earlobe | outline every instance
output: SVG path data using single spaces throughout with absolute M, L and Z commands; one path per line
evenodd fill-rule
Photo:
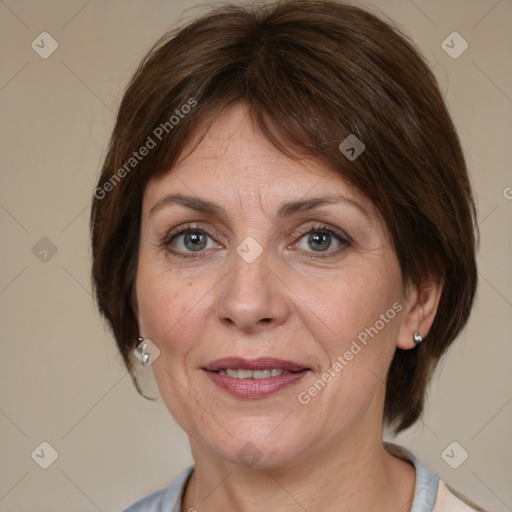
M 439 280 L 429 279 L 423 281 L 420 286 L 412 287 L 407 296 L 406 305 L 403 313 L 404 317 L 398 334 L 397 343 L 397 347 L 404 350 L 409 350 L 424 342 L 428 342 L 427 337 L 435 318 L 437 311 L 442 291 L 443 283 Z

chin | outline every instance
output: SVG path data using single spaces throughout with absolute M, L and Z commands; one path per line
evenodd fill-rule
M 299 432 L 308 432 L 308 438 L 311 434 L 307 428 L 299 429 L 296 433 L 290 428 L 290 424 L 284 425 L 283 418 L 259 418 L 259 420 L 246 418 L 231 424 L 230 432 L 232 437 L 226 434 L 222 439 L 217 441 L 211 440 L 207 442 L 218 456 L 231 463 L 254 469 L 267 469 L 285 466 L 292 463 L 304 450 L 309 441 L 301 436 Z

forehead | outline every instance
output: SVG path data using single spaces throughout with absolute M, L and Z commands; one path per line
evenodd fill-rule
M 254 201 L 260 204 L 338 193 L 357 201 L 373 216 L 377 216 L 375 207 L 362 193 L 352 186 L 336 171 L 323 162 L 310 158 L 293 159 L 286 155 L 268 141 L 258 128 L 253 125 L 245 107 L 239 104 L 224 111 L 213 123 L 200 143 L 194 148 L 197 138 L 203 132 L 200 128 L 197 134 L 183 150 L 182 155 L 168 173 L 151 179 L 146 188 L 145 195 L 145 202 L 149 207 L 167 193 L 175 192 L 211 198 L 218 202 L 232 201 L 234 191 L 238 198 L 247 201 Z
M 173 168 L 174 173 L 184 168 L 188 170 L 199 167 L 207 167 L 211 171 L 220 170 L 234 177 L 244 178 L 261 176 L 271 172 L 275 175 L 277 171 L 291 174 L 310 175 L 317 178 L 325 175 L 329 170 L 325 165 L 312 159 L 291 159 L 268 141 L 258 128 L 254 126 L 245 106 L 238 104 L 227 109 L 215 120 L 198 146 L 191 153 L 191 148 L 195 141 L 194 137 L 189 145 L 185 147 L 177 163 Z M 202 133 L 200 128 L 197 133 Z

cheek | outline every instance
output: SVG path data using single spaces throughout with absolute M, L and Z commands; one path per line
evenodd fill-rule
M 173 337 L 181 322 L 187 317 L 194 302 L 192 283 L 183 281 L 172 277 L 172 273 L 148 255 L 141 251 L 138 268 L 136 285 L 139 327 L 143 335 L 149 338 L 158 345 L 166 345 L 169 339 Z
M 383 396 L 387 372 L 395 351 L 396 339 L 400 322 L 401 299 L 400 290 L 400 275 L 397 269 L 389 268 L 387 274 L 380 270 L 362 272 L 360 267 L 357 272 L 348 272 L 338 278 L 326 281 L 323 285 L 310 288 L 307 304 L 303 309 L 302 315 L 317 343 L 328 357 L 324 369 L 310 388 L 300 388 L 302 403 L 309 402 L 305 406 L 311 418 L 317 418 L 320 422 L 325 421 L 333 431 L 347 430 Z M 326 408 L 330 411 L 327 420 L 323 414 Z M 319 379 L 327 384 L 318 383 Z
M 363 341 L 377 339 L 393 344 L 399 322 L 399 314 L 401 295 L 400 274 L 397 266 L 367 265 L 365 269 L 360 266 L 347 267 L 328 278 L 297 280 L 293 290 L 301 300 L 296 302 L 300 308 L 303 322 L 308 324 L 312 334 L 332 360 L 349 348 L 353 339 Z
M 164 402 L 176 421 L 188 432 L 193 430 L 195 416 L 201 411 L 196 411 L 191 416 L 190 409 L 189 373 L 191 365 L 189 356 L 193 351 L 204 327 L 199 318 L 204 315 L 205 300 L 200 301 L 205 289 L 196 282 L 180 279 L 167 269 L 163 271 L 155 265 L 147 265 L 141 258 L 137 282 L 137 294 L 139 310 L 139 323 L 143 334 L 160 348 L 160 356 L 152 365 L 153 375 Z
M 197 293 L 196 286 L 189 282 L 182 283 L 178 280 L 163 276 L 146 274 L 141 275 L 138 297 L 140 325 L 144 328 L 144 334 L 167 348 L 173 346 L 177 348 L 182 340 L 184 341 L 193 334 L 196 317 L 201 314 L 201 303 Z

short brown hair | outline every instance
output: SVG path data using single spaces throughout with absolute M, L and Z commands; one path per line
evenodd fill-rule
M 424 276 L 437 278 L 444 284 L 438 311 L 425 343 L 412 350 L 397 349 L 388 373 L 384 421 L 397 432 L 410 426 L 422 413 L 426 388 L 437 362 L 464 326 L 472 307 L 477 281 L 475 255 L 478 239 L 474 201 L 460 142 L 432 72 L 405 36 L 371 13 L 354 6 L 327 0 L 290 0 L 247 6 L 228 5 L 218 8 L 161 38 L 141 63 L 124 94 L 92 205 L 91 220 L 93 262 L 92 273 L 98 307 L 109 323 L 125 363 L 139 392 L 141 392 L 133 373 L 133 349 L 139 332 L 131 301 L 136 277 L 142 198 L 148 179 L 169 172 L 187 143 L 203 128 L 203 137 L 216 116 L 237 102 L 245 105 L 253 121 L 270 142 L 290 157 L 314 157 L 337 171 L 376 205 L 390 232 L 405 284 L 418 284 Z M 350 162 L 337 146 L 350 134 L 355 134 L 367 148 L 356 160 Z M 134 156 L 143 146 L 150 147 L 150 139 L 155 145 L 142 159 Z

